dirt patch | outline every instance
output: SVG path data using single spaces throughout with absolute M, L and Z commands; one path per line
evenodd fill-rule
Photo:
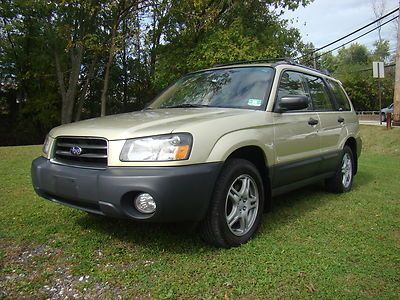
M 22 245 L 18 245 L 2 238 L 0 249 L 2 255 L 0 263 L 1 268 L 0 283 L 0 299 L 5 298 L 37 298 L 60 299 L 91 299 L 95 298 L 114 299 L 122 299 L 122 294 L 126 292 L 123 288 L 117 287 L 107 282 L 95 282 L 89 274 L 73 275 L 71 270 L 73 266 L 70 260 L 66 258 L 61 248 L 53 248 L 47 245 L 34 245 L 30 244 Z

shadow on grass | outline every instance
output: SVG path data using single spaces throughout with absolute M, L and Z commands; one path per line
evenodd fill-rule
M 100 216 L 84 215 L 77 222 L 79 226 L 97 231 L 107 236 L 112 236 L 117 238 L 123 242 L 138 245 L 144 248 L 152 250 L 164 250 L 177 253 L 191 253 L 194 251 L 214 251 L 217 249 L 205 244 L 200 238 L 196 231 L 197 223 L 153 223 L 139 222 L 128 220 L 120 220 Z M 324 183 L 320 182 L 274 198 L 272 211 L 265 213 L 262 226 L 258 234 L 267 234 L 286 224 L 290 223 L 302 216 L 325 205 L 336 198 L 342 196 L 339 194 L 330 194 L 325 191 Z M 361 169 L 355 179 L 354 188 L 359 189 L 373 181 L 373 175 Z
M 189 253 L 201 248 L 208 248 L 196 234 L 196 223 L 154 223 L 140 222 L 124 219 L 114 219 L 106 217 L 90 215 L 80 217 L 77 223 L 82 227 L 98 231 L 105 235 L 114 237 L 126 243 L 131 243 L 148 249 L 157 251 L 164 250 L 177 253 Z
M 363 169 L 359 169 L 354 181 L 354 188 L 358 188 L 367 185 L 375 180 L 376 180 L 376 175 L 374 175 L 372 171 Z

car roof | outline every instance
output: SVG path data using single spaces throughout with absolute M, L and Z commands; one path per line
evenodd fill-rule
M 244 61 L 237 61 L 226 63 L 221 64 L 217 64 L 210 68 L 199 70 L 191 73 L 195 73 L 207 71 L 223 69 L 232 68 L 257 67 L 270 67 L 282 69 L 286 69 L 289 68 L 298 71 L 305 71 L 310 74 L 314 74 L 315 75 L 324 77 L 335 81 L 341 84 L 340 81 L 332 77 L 328 73 L 328 71 L 324 71 L 316 69 L 297 63 L 290 59 L 286 58 L 280 58 L 276 59 L 268 59 Z

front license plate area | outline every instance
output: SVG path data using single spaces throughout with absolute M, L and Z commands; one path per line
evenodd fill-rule
M 62 197 L 73 200 L 78 198 L 78 190 L 76 182 L 76 179 L 71 177 L 67 177 L 55 176 L 55 188 L 56 194 Z

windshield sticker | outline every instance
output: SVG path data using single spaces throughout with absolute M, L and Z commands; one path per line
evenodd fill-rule
M 262 100 L 260 99 L 250 99 L 248 100 L 248 104 L 249 106 L 253 106 L 257 107 L 261 106 L 262 102 Z

